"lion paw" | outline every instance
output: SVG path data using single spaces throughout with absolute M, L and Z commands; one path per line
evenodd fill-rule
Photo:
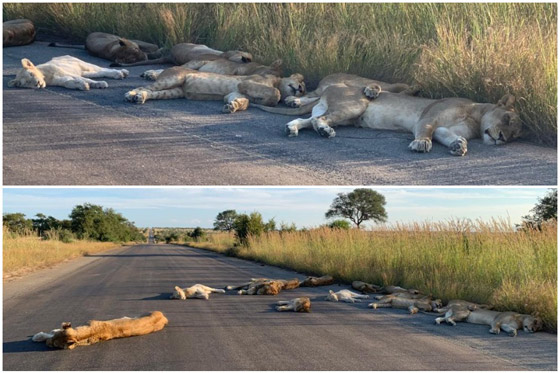
M 140 92 L 134 91 L 130 91 L 125 94 L 125 101 L 132 102 L 130 103 L 144 104 L 146 100 L 147 95 L 145 91 L 138 91 Z
M 155 81 L 157 78 L 157 76 L 154 70 L 148 70 L 146 71 L 139 76 L 147 80 Z
M 425 138 L 426 139 L 421 139 L 412 141 L 409 145 L 409 149 L 410 149 L 417 152 L 429 152 L 432 148 L 432 143 L 431 139 Z
M 108 83 L 104 81 L 98 81 L 100 82 L 92 83 L 90 85 L 91 88 L 103 89 L 108 88 Z
M 301 102 L 300 98 L 293 96 L 289 96 L 284 99 L 284 103 L 288 106 L 294 108 L 298 108 L 301 106 Z
M 234 113 L 238 110 L 238 106 L 234 103 L 236 102 L 232 102 L 225 104 L 222 109 L 222 112 L 228 114 Z
M 285 127 L 285 131 L 288 136 L 291 137 L 297 137 L 298 135 L 298 129 L 296 126 L 292 126 L 288 124 Z
M 371 100 L 377 98 L 379 95 L 381 91 L 381 87 L 377 84 L 372 84 L 364 88 L 363 92 L 366 97 Z
M 451 143 L 449 147 L 451 155 L 461 156 L 464 156 L 467 152 L 467 140 L 463 137 L 459 137 L 459 138 Z
M 77 89 L 86 91 L 90 90 L 90 84 L 82 81 L 83 82 L 79 82 L 78 85 Z
M 328 126 L 322 126 L 317 128 L 318 132 L 321 136 L 329 138 L 335 137 L 336 134 L 334 129 Z

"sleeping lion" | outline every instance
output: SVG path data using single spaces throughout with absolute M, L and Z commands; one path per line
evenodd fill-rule
M 144 335 L 161 330 L 168 324 L 168 319 L 160 311 L 156 311 L 138 318 L 125 317 L 117 319 L 105 321 L 90 320 L 87 325 L 78 327 L 73 329 L 70 322 L 62 323 L 61 329 L 52 330 L 50 333 L 40 332 L 31 337 L 34 342 L 45 342 L 48 347 L 67 349 L 73 349 L 77 346 L 82 346 L 89 345 L 103 341 L 119 338 Z
M 311 300 L 307 297 L 298 297 L 300 298 L 295 298 L 289 301 L 278 301 L 276 309 L 278 311 L 282 311 L 305 312 L 310 312 L 311 306 Z
M 212 288 L 204 285 L 198 284 L 193 285 L 193 286 L 183 289 L 178 286 L 174 286 L 174 293 L 170 297 L 170 299 L 179 299 L 183 300 L 190 299 L 195 299 L 195 298 L 208 300 L 211 293 L 225 293 L 225 290 Z

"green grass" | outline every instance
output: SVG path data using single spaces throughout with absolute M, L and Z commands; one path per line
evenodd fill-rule
M 278 58 L 283 58 L 286 72 L 300 71 L 313 84 L 329 73 L 348 72 L 391 82 L 418 83 L 423 89 L 423 95 L 431 97 L 461 96 L 481 102 L 495 102 L 506 93 L 513 93 L 518 99 L 517 108 L 528 130 L 527 136 L 549 145 L 556 145 L 557 119 L 557 34 L 557 4 L 510 4 L 506 3 L 428 4 L 291 4 L 287 3 L 265 4 L 106 4 L 26 4 L 4 3 L 4 20 L 20 17 L 30 18 L 40 27 L 80 40 L 92 31 L 104 31 L 169 46 L 179 42 L 205 43 L 220 50 L 241 49 L 252 53 L 258 61 L 269 63 Z
M 557 225 L 545 226 L 542 231 L 514 232 L 508 222 L 496 221 L 490 223 L 463 221 L 457 222 L 398 225 L 390 229 L 370 231 L 358 230 L 335 230 L 324 228 L 292 233 L 273 232 L 249 239 L 248 247 L 240 246 L 233 251 L 238 256 L 317 275 L 329 274 L 340 280 L 350 283 L 354 280 L 360 280 L 380 285 L 398 285 L 410 288 L 416 288 L 427 294 L 431 293 L 445 301 L 452 299 L 463 299 L 481 303 L 493 303 L 498 310 L 507 310 L 541 315 L 548 330 L 556 330 L 557 320 Z M 225 241 L 215 250 L 224 253 Z M 213 249 L 211 243 L 199 247 Z

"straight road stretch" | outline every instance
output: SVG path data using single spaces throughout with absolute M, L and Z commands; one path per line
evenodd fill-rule
M 218 288 L 247 281 L 253 277 L 286 278 L 305 278 L 304 274 L 201 250 L 178 246 L 145 244 L 115 250 L 78 259 L 4 284 L 3 303 L 3 370 L 461 370 L 555 370 L 557 366 L 557 336 L 544 332 L 532 334 L 521 332 L 517 338 L 488 334 L 488 327 L 461 323 L 454 327 L 434 324 L 435 316 L 426 314 L 408 315 L 406 311 L 389 309 L 372 310 L 367 308 L 367 302 L 352 304 L 327 302 L 323 299 L 329 289 L 337 290 L 349 287 L 344 285 L 315 288 L 301 288 L 283 292 L 277 296 L 241 296 L 232 291 L 225 294 L 212 294 L 209 301 L 197 299 L 182 301 L 168 299 L 175 285 L 184 287 L 199 283 Z M 82 325 L 91 319 L 102 320 L 137 315 L 155 310 L 163 311 L 170 323 L 161 331 L 145 336 L 113 340 L 69 350 L 54 350 L 30 340 L 31 336 L 40 331 L 49 331 L 70 320 L 74 326 Z M 289 299 L 306 295 L 312 299 L 312 313 L 276 312 L 273 307 L 276 301 Z

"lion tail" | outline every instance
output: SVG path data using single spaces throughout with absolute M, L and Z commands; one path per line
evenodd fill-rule
M 64 44 L 53 42 L 52 42 L 47 46 L 52 47 L 69 48 L 85 50 L 85 46 L 83 45 L 74 45 Z
M 287 115 L 301 115 L 311 113 L 313 108 L 318 102 L 318 101 L 299 107 L 299 108 L 276 107 L 272 107 L 256 104 L 251 103 L 251 106 L 256 107 L 264 111 L 276 114 Z

